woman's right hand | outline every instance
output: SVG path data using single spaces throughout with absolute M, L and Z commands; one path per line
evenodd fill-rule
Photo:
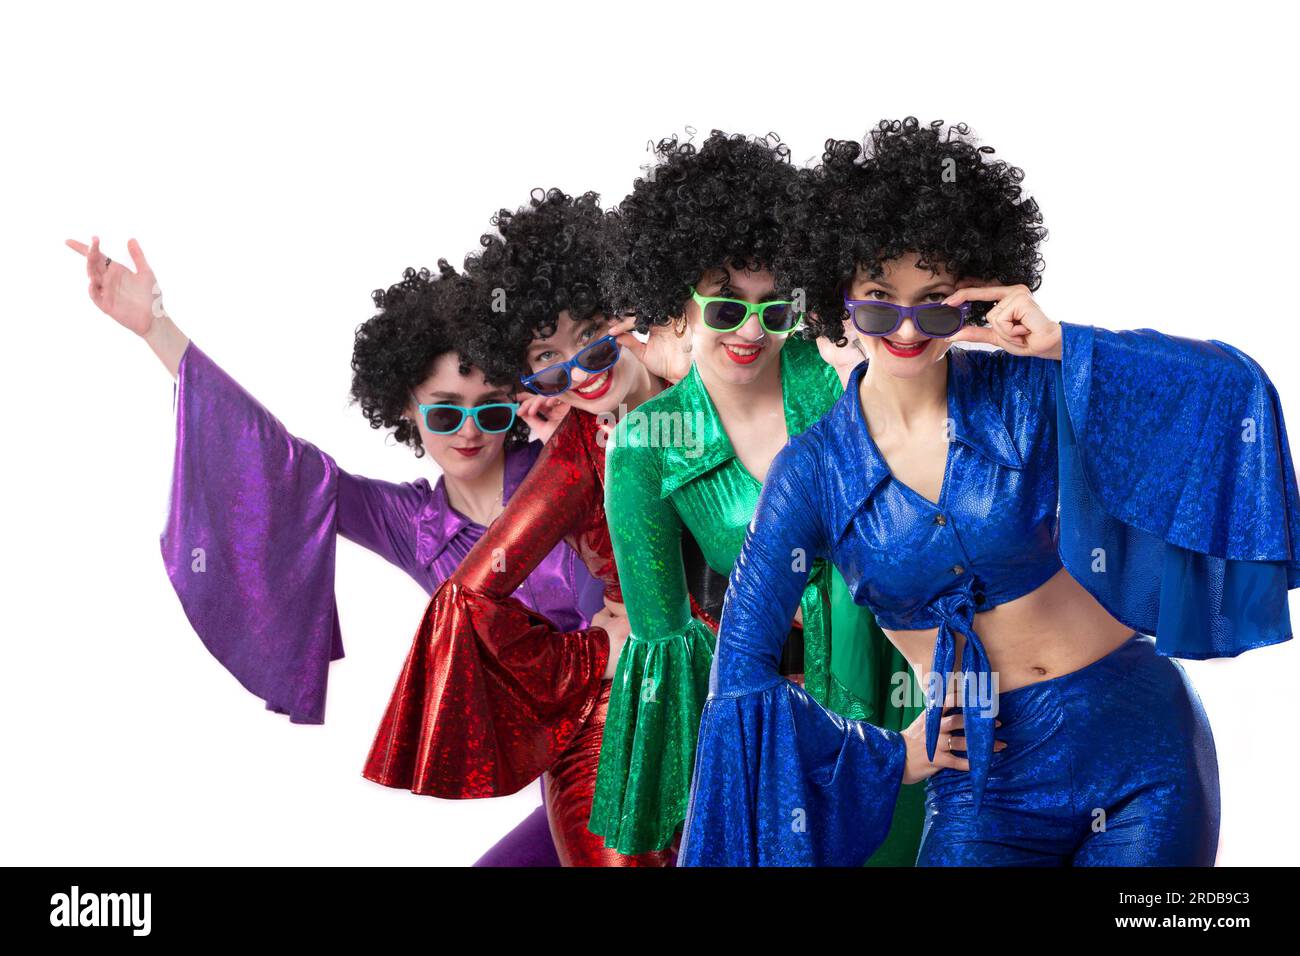
M 98 308 L 121 325 L 145 339 L 173 376 L 177 375 L 180 360 L 189 341 L 171 322 L 164 308 L 156 277 L 146 261 L 139 243 L 134 239 L 128 241 L 127 247 L 137 271 L 133 272 L 120 262 L 112 262 L 101 252 L 97 235 L 89 245 L 73 239 L 66 240 L 66 244 L 85 258 L 91 299 Z
M 909 784 L 924 781 L 942 769 L 970 770 L 969 761 L 965 755 L 964 715 L 959 710 L 943 717 L 940 724 L 940 731 L 934 762 L 930 761 L 927 754 L 925 721 L 926 715 L 924 711 L 902 732 L 906 744 L 906 759 L 902 783 Z M 994 752 L 1005 749 L 1007 744 L 999 739 L 995 743 Z M 945 702 L 945 710 L 955 705 L 955 696 Z M 1001 721 L 995 721 L 995 726 L 1001 726 Z
M 110 262 L 100 249 L 98 237 L 93 237 L 90 246 L 73 239 L 65 240 L 68 246 L 85 257 L 87 273 L 90 280 L 89 295 L 96 306 L 124 327 L 143 337 L 149 333 L 157 315 L 165 315 L 155 277 L 135 239 L 129 240 L 127 248 L 138 271 L 133 272 L 120 262 Z

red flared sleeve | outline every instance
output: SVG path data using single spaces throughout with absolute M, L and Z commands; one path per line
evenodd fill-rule
M 430 600 L 362 773 L 376 783 L 445 798 L 491 797 L 516 792 L 546 771 L 569 746 L 598 700 L 609 651 L 607 633 L 599 627 L 565 632 L 512 596 L 528 575 L 561 540 L 569 543 L 604 586 L 609 599 L 621 600 L 603 507 L 604 435 L 595 417 L 574 410 L 565 418 L 502 513 Z

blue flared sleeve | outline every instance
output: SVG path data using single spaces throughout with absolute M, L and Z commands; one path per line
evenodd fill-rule
M 1247 355 L 1225 343 L 1171 337 L 1152 330 L 1120 332 L 1063 323 L 1062 359 L 1056 370 L 1059 489 L 1059 550 L 1067 570 L 1123 624 L 1155 637 L 1160 654 L 1193 659 L 1234 656 L 1246 650 L 1284 641 L 1291 636 L 1287 592 L 1300 584 L 1295 546 L 1300 534 L 1296 477 L 1277 391 L 1261 367 Z
M 779 655 L 814 561 L 824 550 L 825 533 L 817 510 L 816 447 L 807 435 L 789 445 L 774 459 L 730 580 L 698 738 L 694 774 L 678 864 L 688 866 L 818 865 L 860 866 L 887 836 L 906 758 L 902 735 L 828 712 L 801 688 L 779 674 Z

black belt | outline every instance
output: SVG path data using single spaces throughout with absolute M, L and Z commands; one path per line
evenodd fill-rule
M 682 530 L 682 555 L 688 592 L 708 618 L 706 622 L 716 629 L 721 617 L 723 605 L 728 584 L 728 577 L 713 570 L 708 564 L 696 540 L 686 528 Z M 790 630 L 782 651 L 779 672 L 783 675 L 804 674 L 804 650 L 803 629 L 794 625 Z

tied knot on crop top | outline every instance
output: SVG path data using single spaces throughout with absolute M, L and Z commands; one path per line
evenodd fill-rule
M 1032 592 L 1061 568 L 1056 542 L 1057 514 L 1055 494 L 1056 438 L 1051 363 L 1035 358 L 1022 382 L 1013 385 L 1015 395 L 999 397 L 984 364 L 995 360 L 992 354 L 956 348 L 949 350 L 947 394 L 949 441 L 939 500 L 934 503 L 894 477 L 870 433 L 857 393 L 867 366 L 863 363 L 851 373 L 846 395 L 814 429 L 817 444 L 843 464 L 826 477 L 838 486 L 830 501 L 829 550 L 844 556 L 857 584 L 854 598 L 871 608 L 883 627 L 902 630 L 938 627 L 956 611 L 956 605 L 937 601 L 945 594 L 965 594 L 980 612 Z M 1003 407 L 1021 404 L 1021 399 L 1036 406 L 1033 417 L 1020 408 L 1014 437 L 1002 415 Z

